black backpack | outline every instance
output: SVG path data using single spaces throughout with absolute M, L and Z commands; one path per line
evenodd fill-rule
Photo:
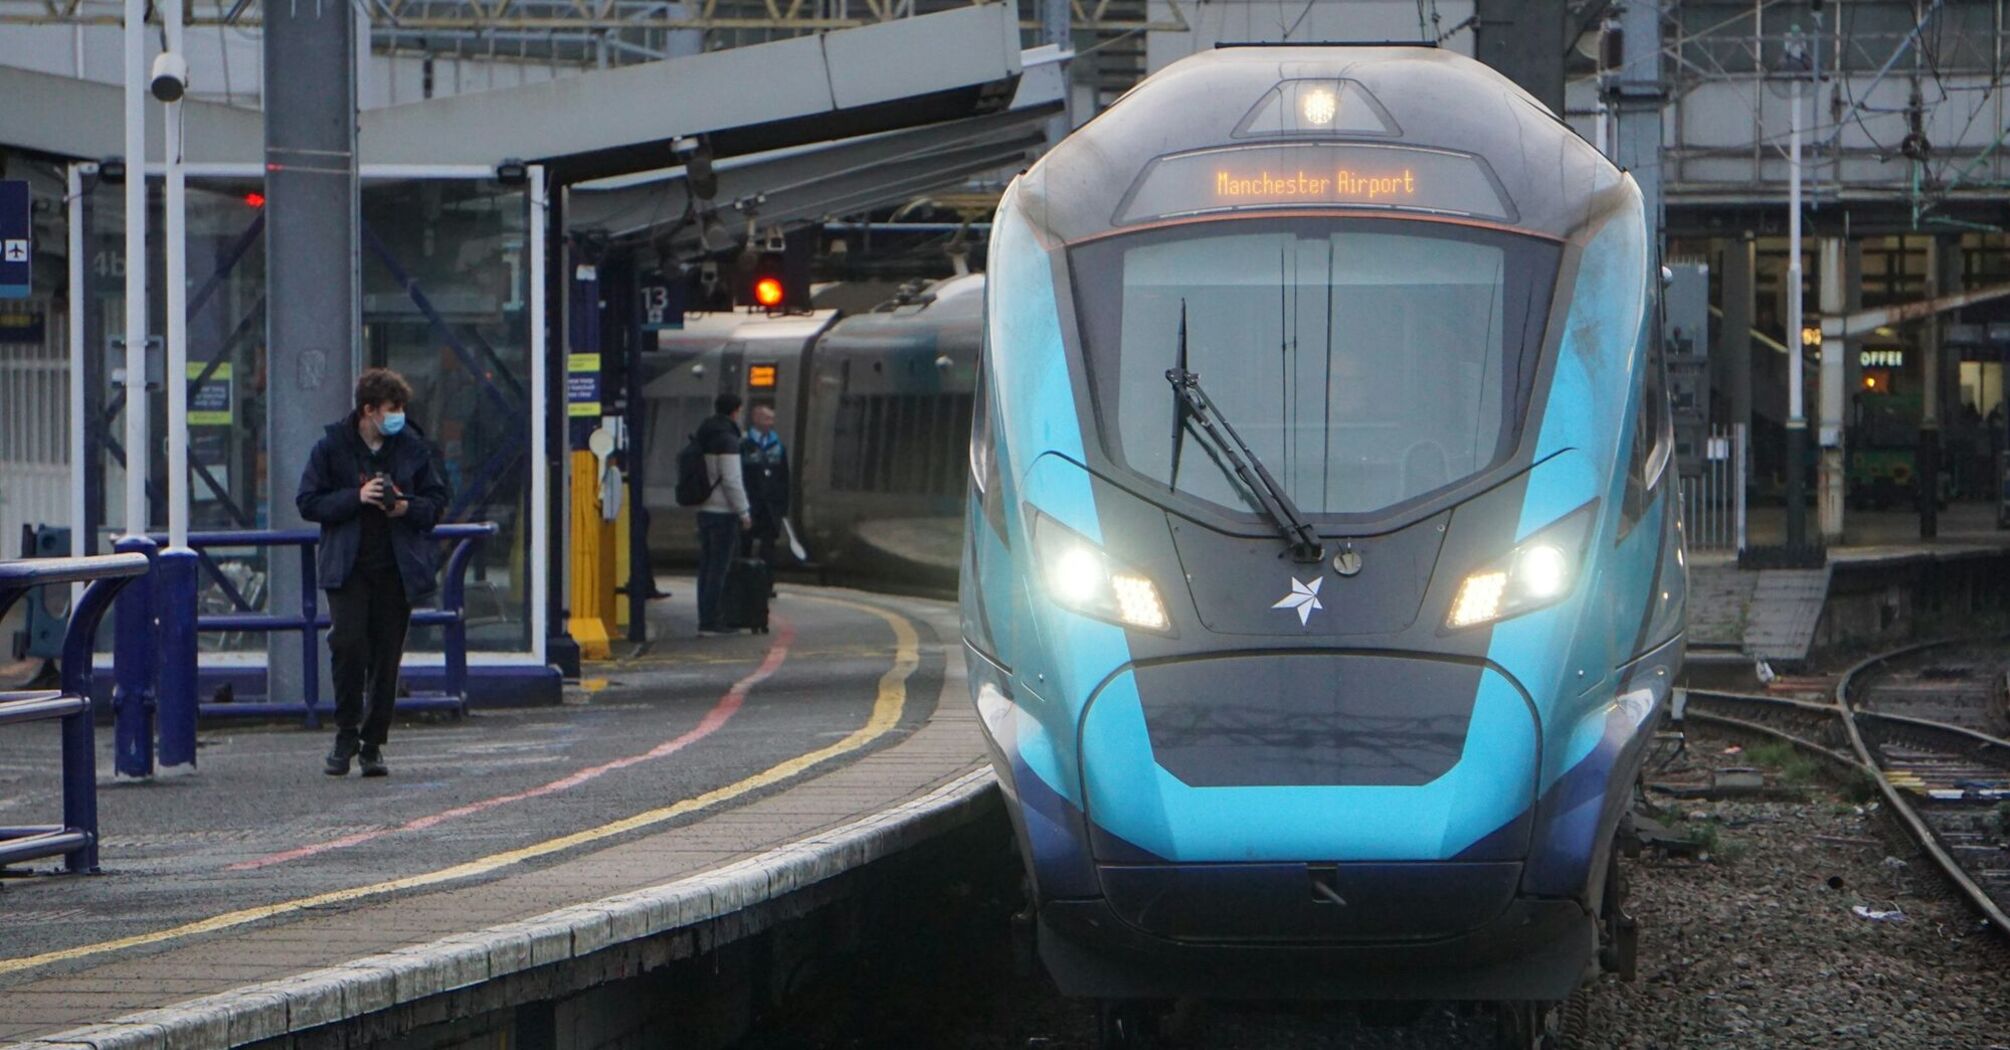
M 678 506 L 696 506 L 702 504 L 709 498 L 717 483 L 709 478 L 705 451 L 696 434 L 688 436 L 686 445 L 679 452 L 676 459 L 677 475 L 674 495 Z

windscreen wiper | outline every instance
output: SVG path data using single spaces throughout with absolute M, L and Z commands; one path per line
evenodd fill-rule
M 1164 373 L 1174 390 L 1176 401 L 1172 480 L 1175 485 L 1183 436 L 1189 425 L 1227 461 L 1228 468 L 1257 499 L 1259 506 L 1284 535 L 1294 562 L 1318 563 L 1323 557 L 1323 547 L 1315 531 L 1283 489 L 1215 405 L 1201 385 L 1199 374 L 1188 370 L 1185 305 L 1182 301 L 1176 366 Z

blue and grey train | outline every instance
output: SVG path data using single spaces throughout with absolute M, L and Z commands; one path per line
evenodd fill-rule
M 1224 47 L 1167 66 L 1013 181 L 994 218 L 961 579 L 961 615 L 972 691 L 1028 870 L 1039 956 L 1064 992 L 1119 1004 L 1182 996 L 1490 1001 L 1533 1033 L 1590 973 L 1629 966 L 1631 941 L 1613 846 L 1683 656 L 1685 573 L 1656 315 L 1661 283 L 1637 185 L 1528 94 L 1475 60 L 1419 46 Z

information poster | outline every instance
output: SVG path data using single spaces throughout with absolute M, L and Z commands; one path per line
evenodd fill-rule
M 573 353 L 568 355 L 567 386 L 568 415 L 572 417 L 597 417 L 601 415 L 601 355 L 597 353 Z
M 227 362 L 215 364 L 207 379 L 203 379 L 204 372 L 212 366 L 206 362 L 188 362 L 187 367 L 188 390 L 187 395 L 187 421 L 190 426 L 232 426 L 235 422 L 232 365 Z

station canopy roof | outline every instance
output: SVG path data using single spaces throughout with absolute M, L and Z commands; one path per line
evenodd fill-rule
M 557 182 L 569 183 L 654 171 L 679 163 L 672 144 L 700 135 L 719 159 L 941 124 L 1008 111 L 1023 70 L 1015 5 L 985 4 L 847 29 L 586 73 L 541 83 L 366 110 L 359 115 L 358 149 L 363 166 L 493 165 L 507 159 L 546 164 Z M 118 85 L 0 67 L 0 146 L 87 161 L 117 156 L 122 152 L 123 92 Z M 260 164 L 263 160 L 263 113 L 197 101 L 186 108 L 185 155 L 193 166 Z M 160 158 L 158 132 L 148 137 L 153 160 Z

